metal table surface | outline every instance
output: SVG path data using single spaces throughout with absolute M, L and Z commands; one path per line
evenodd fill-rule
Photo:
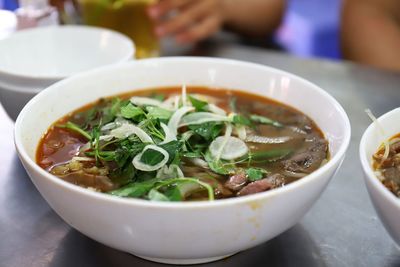
M 259 246 L 237 254 L 227 259 L 207 264 L 206 266 L 369 266 L 400 266 L 400 251 L 386 232 L 378 218 L 371 204 L 363 181 L 361 168 L 358 157 L 358 146 L 361 135 L 370 122 L 364 111 L 368 106 L 376 115 L 380 115 L 400 105 L 400 75 L 367 68 L 348 63 L 300 59 L 291 56 L 265 50 L 224 43 L 209 43 L 190 53 L 195 55 L 223 57 L 257 62 L 286 70 L 306 78 L 320 86 L 336 98 L 343 106 L 350 118 L 352 126 L 352 139 L 346 158 L 340 170 L 330 183 L 327 189 L 313 207 L 297 225 L 275 238 Z M 38 192 L 28 177 L 17 156 L 13 143 L 13 123 L 6 115 L 0 105 L 0 266 L 14 267 L 29 266 L 155 266 L 162 265 L 141 259 L 126 253 L 112 249 L 88 238 L 64 223 L 60 217 L 54 213 Z

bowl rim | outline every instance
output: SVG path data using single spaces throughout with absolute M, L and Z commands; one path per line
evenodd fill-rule
M 362 135 L 359 146 L 359 155 L 361 164 L 365 174 L 364 177 L 366 183 L 368 179 L 372 184 L 379 192 L 385 199 L 394 205 L 397 205 L 400 209 L 400 198 L 397 197 L 392 193 L 382 184 L 374 173 L 371 166 L 366 154 L 366 148 L 368 140 L 368 137 L 374 129 L 376 125 L 375 122 L 371 122 Z M 384 120 L 393 116 L 400 116 L 400 106 L 384 114 L 377 118 L 378 122 Z M 376 148 L 374 151 L 378 150 Z M 400 129 L 399 132 L 400 134 Z
M 100 32 L 108 33 L 119 39 L 122 42 L 128 44 L 127 53 L 111 64 L 116 64 L 127 61 L 134 58 L 134 56 L 136 49 L 134 42 L 127 36 L 119 32 L 110 29 L 99 27 L 83 25 L 55 25 L 53 26 L 40 27 L 34 28 L 30 28 L 15 32 L 4 39 L 0 40 L 0 43 L 7 42 L 12 39 L 29 34 L 33 32 L 38 32 L 53 31 L 59 34 L 63 31 L 70 30 L 78 32 L 81 31 L 91 32 L 95 32 L 102 33 Z M 67 77 L 78 74 L 78 72 L 67 75 L 39 75 L 25 74 L 8 70 L 0 67 L 0 77 L 3 76 L 7 78 L 7 79 L 32 81 L 35 82 L 56 82 Z M 105 66 L 100 65 L 98 66 L 91 69 Z M 89 71 L 87 70 L 82 72 Z
M 48 181 L 75 193 L 81 194 L 99 201 L 108 201 L 116 204 L 136 206 L 137 205 L 150 208 L 181 209 L 190 209 L 215 208 L 223 206 L 237 205 L 256 202 L 268 197 L 272 198 L 277 195 L 295 190 L 308 184 L 319 178 L 324 172 L 332 169 L 336 165 L 340 165 L 340 161 L 344 158 L 345 154 L 350 142 L 351 134 L 351 128 L 349 119 L 345 111 L 338 101 L 320 87 L 294 74 L 268 66 L 260 64 L 231 59 L 216 58 L 208 57 L 165 57 L 161 58 L 143 59 L 139 61 L 128 62 L 121 65 L 106 66 L 75 75 L 52 85 L 37 95 L 23 108 L 16 121 L 14 129 L 14 141 L 16 149 L 21 159 Z M 25 116 L 29 113 L 30 106 L 39 101 L 55 88 L 67 84 L 72 80 L 80 79 L 88 75 L 94 75 L 110 69 L 118 68 L 125 65 L 136 64 L 152 64 L 159 61 L 166 62 L 206 62 L 219 64 L 238 65 L 242 67 L 249 67 L 284 75 L 297 80 L 305 84 L 328 99 L 336 108 L 344 123 L 344 127 L 343 140 L 336 154 L 324 165 L 310 174 L 297 181 L 276 189 L 251 195 L 233 198 L 223 199 L 212 201 L 171 202 L 152 201 L 134 198 L 123 198 L 89 190 L 85 188 L 67 182 L 49 173 L 36 164 L 36 162 L 29 157 L 22 144 L 22 141 L 18 138 L 19 134 L 19 129 Z

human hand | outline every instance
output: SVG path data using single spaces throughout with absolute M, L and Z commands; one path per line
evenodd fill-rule
M 160 1 L 148 8 L 148 13 L 155 23 L 155 32 L 159 37 L 172 36 L 180 43 L 193 43 L 209 37 L 220 29 L 223 23 L 222 0 L 160 0 Z

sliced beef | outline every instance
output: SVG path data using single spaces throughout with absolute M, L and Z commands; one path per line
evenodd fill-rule
M 318 139 L 314 141 L 313 140 L 313 144 L 305 150 L 301 151 L 293 156 L 287 160 L 283 161 L 283 165 L 284 169 L 290 172 L 306 173 L 310 173 L 316 170 L 320 166 L 322 162 L 327 156 L 328 145 L 326 139 Z
M 283 186 L 285 183 L 285 176 L 282 175 L 282 174 L 276 173 L 278 174 L 273 174 L 268 176 L 266 179 L 272 186 L 272 188 L 271 189 Z
M 400 166 L 396 166 L 392 167 L 384 169 L 381 171 L 386 180 L 395 182 L 396 183 L 399 185 L 400 185 Z
M 214 191 L 216 198 L 220 199 L 221 198 L 225 198 L 233 196 L 233 192 L 221 184 L 219 183 L 215 185 Z
M 237 191 L 241 189 L 246 183 L 247 182 L 247 178 L 245 172 L 240 172 L 236 174 L 231 176 L 227 182 L 225 182 L 224 186 L 229 189 L 233 191 Z
M 285 180 L 284 176 L 280 174 L 273 174 L 271 175 L 270 175 L 266 178 L 253 182 L 250 183 L 241 189 L 236 195 L 241 196 L 253 194 L 269 190 L 283 185 Z
M 399 141 L 395 143 L 390 146 L 390 149 L 391 153 L 395 154 L 400 153 L 400 141 Z

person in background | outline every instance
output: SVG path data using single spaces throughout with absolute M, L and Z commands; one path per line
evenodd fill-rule
M 273 32 L 279 25 L 282 19 L 285 8 L 285 0 L 160 0 L 148 9 L 148 14 L 154 21 L 156 26 L 155 31 L 159 37 L 172 36 L 179 43 L 194 43 L 200 41 L 209 37 L 218 31 L 223 27 L 230 30 L 252 37 L 264 37 Z
M 348 59 L 364 64 L 366 64 L 387 70 L 400 71 L 400 0 L 345 0 L 342 15 L 342 44 L 343 56 Z

